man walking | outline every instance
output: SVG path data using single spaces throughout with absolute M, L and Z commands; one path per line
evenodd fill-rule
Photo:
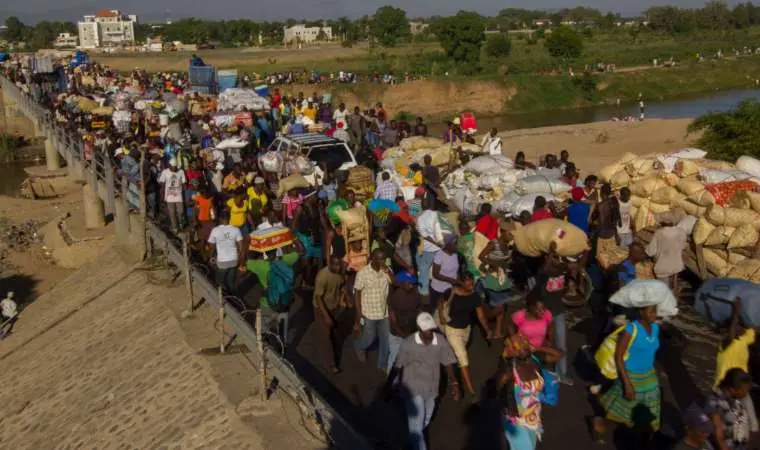
M 0 301 L 0 339 L 3 339 L 10 335 L 15 324 L 18 318 L 18 310 L 17 303 L 13 300 L 14 296 L 14 292 L 10 291 L 2 301 Z
M 183 220 L 183 187 L 187 181 L 184 172 L 178 168 L 178 164 L 175 159 L 171 159 L 169 163 L 169 168 L 163 170 L 160 175 L 158 182 L 163 186 L 163 197 L 166 204 L 171 226 L 171 231 L 176 234 L 179 230 Z
M 224 208 L 220 213 L 220 224 L 211 230 L 208 240 L 208 244 L 215 246 L 216 258 L 216 279 L 217 283 L 222 289 L 225 294 L 235 294 L 237 286 L 237 274 L 238 266 L 242 265 L 245 254 L 243 246 L 243 236 L 238 227 L 229 225 L 229 212 Z
M 347 118 L 348 124 L 348 129 L 351 139 L 351 143 L 355 152 L 361 148 L 363 138 L 365 131 L 365 120 L 360 109 L 357 105 L 352 114 Z
M 395 363 L 395 368 L 388 377 L 388 386 L 396 379 L 397 370 L 401 371 L 401 394 L 405 400 L 409 434 L 409 448 L 417 450 L 427 450 L 424 436 L 424 432 L 429 424 L 435 409 L 440 380 L 440 365 L 445 367 L 452 397 L 458 401 L 458 388 L 452 365 L 458 362 L 451 347 L 441 334 L 434 332 L 437 326 L 431 314 L 424 312 L 417 315 L 416 322 L 419 331 L 406 338 L 401 347 Z
M 329 258 L 328 266 L 321 269 L 316 276 L 313 301 L 316 320 L 320 334 L 320 343 L 323 347 L 325 362 L 330 373 L 335 374 L 339 372 L 335 356 L 335 333 L 336 322 L 343 310 L 343 286 L 345 281 L 342 272 L 342 262 L 340 258 L 334 255 Z
M 417 278 L 412 274 L 408 272 L 398 272 L 395 277 L 395 287 L 389 297 L 389 316 L 390 322 L 389 349 L 388 372 L 392 370 L 394 364 L 401 346 L 406 338 L 415 333 L 416 329 L 416 318 L 421 310 L 421 297 L 417 289 Z
M 355 296 L 356 319 L 353 332 L 359 333 L 359 337 L 354 344 L 358 359 L 362 362 L 366 361 L 366 351 L 377 339 L 379 344 L 377 364 L 378 368 L 383 369 L 387 368 L 389 327 L 388 314 L 388 295 L 391 282 L 391 275 L 390 270 L 385 263 L 385 254 L 380 250 L 374 250 L 370 257 L 370 263 L 357 273 L 354 285 Z

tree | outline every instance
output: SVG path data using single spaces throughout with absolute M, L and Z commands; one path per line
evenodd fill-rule
M 730 27 L 732 20 L 732 15 L 725 2 L 719 1 L 710 1 L 701 9 L 696 10 L 696 23 L 698 27 L 702 29 L 719 30 L 723 30 Z
M 727 112 L 706 114 L 694 120 L 688 127 L 689 133 L 703 131 L 702 135 L 697 142 L 698 147 L 707 150 L 709 157 L 733 162 L 742 155 L 749 155 L 756 158 L 760 156 L 760 149 L 757 144 L 760 140 L 760 129 L 757 125 L 760 121 L 760 104 L 757 100 L 752 99 L 741 102 L 735 109 Z
M 485 22 L 481 16 L 474 12 L 460 11 L 457 15 L 444 18 L 436 22 L 433 26 L 433 32 L 438 38 L 442 47 L 450 58 L 460 63 L 466 62 L 471 63 L 478 63 L 480 56 L 480 50 L 485 38 Z
M 10 42 L 18 42 L 23 41 L 25 36 L 27 27 L 15 16 L 9 16 L 5 21 L 5 26 L 7 27 L 6 34 L 6 39 Z
M 580 56 L 583 50 L 583 40 L 580 34 L 568 27 L 560 27 L 552 32 L 545 42 L 545 46 L 550 55 L 556 58 L 576 58 Z
M 500 33 L 498 34 L 491 35 L 486 39 L 485 48 L 486 53 L 489 57 L 498 58 L 509 56 L 511 49 L 511 42 L 507 34 Z
M 400 41 L 410 36 L 410 30 L 409 23 L 404 10 L 390 6 L 383 6 L 377 10 L 371 21 L 370 30 L 370 34 L 381 46 L 388 47 L 393 47 Z

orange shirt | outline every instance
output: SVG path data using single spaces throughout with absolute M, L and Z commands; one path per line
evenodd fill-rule
M 195 203 L 198 210 L 198 221 L 211 221 L 211 209 L 213 205 L 213 198 L 205 198 L 200 195 L 195 195 Z

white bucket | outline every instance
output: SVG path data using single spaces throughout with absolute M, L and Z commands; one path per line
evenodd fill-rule
M 168 126 L 169 122 L 169 115 L 165 113 L 161 113 L 160 115 L 159 113 L 159 122 L 160 126 Z

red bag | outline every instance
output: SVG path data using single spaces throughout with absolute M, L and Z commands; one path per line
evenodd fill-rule
M 712 194 L 716 202 L 719 206 L 723 206 L 727 205 L 733 196 L 739 191 L 757 191 L 758 186 L 755 182 L 748 180 L 739 180 L 707 185 L 706 190 Z

